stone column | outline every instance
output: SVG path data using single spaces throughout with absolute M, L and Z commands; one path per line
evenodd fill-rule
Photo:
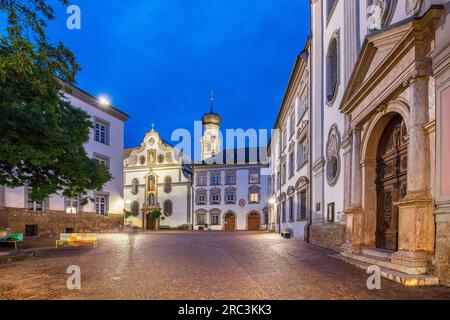
M 343 246 L 343 249 L 348 252 L 357 253 L 361 250 L 362 246 L 362 180 L 361 157 L 361 128 L 357 127 L 353 129 L 352 159 L 351 194 L 351 207 L 346 210 L 346 242 Z
M 425 126 L 428 121 L 428 76 L 420 75 L 412 79 L 410 85 L 410 116 L 408 130 L 409 139 L 408 146 L 408 192 L 406 197 L 395 204 L 399 209 L 398 250 L 392 257 L 392 262 L 405 266 L 405 272 L 413 274 L 425 273 L 427 269 L 427 258 L 434 251 L 435 231 L 432 201 L 430 193 L 430 146 L 425 131 Z

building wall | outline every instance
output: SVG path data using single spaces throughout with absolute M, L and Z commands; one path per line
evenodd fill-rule
M 450 23 L 448 23 L 450 8 L 450 3 L 445 3 L 446 14 L 441 20 L 436 32 L 436 46 L 433 55 L 433 74 L 435 78 L 436 94 L 435 93 L 436 105 L 436 170 L 435 189 L 436 207 L 435 211 L 436 219 L 436 250 L 435 254 L 436 268 L 436 273 L 440 278 L 442 284 L 450 286 L 450 183 L 450 170 L 448 164 L 448 159 L 450 155 L 450 123 L 448 120 L 450 117 Z
M 274 128 L 269 150 L 271 173 L 271 198 L 270 205 L 271 221 L 277 232 L 290 231 L 293 237 L 304 238 L 311 211 L 309 182 L 310 178 L 310 111 L 309 70 L 310 66 L 309 39 L 305 48 L 296 60 Z M 306 210 L 304 218 L 299 212 L 301 203 L 299 192 L 306 192 Z M 299 143 L 305 143 L 307 148 L 300 156 L 300 151 L 303 149 Z M 293 169 L 291 172 L 291 156 L 293 156 Z M 283 219 L 283 205 L 286 211 Z M 294 215 L 290 219 L 290 209 Z M 291 203 L 294 208 L 289 208 Z M 294 129 L 290 130 L 293 124 Z
M 208 166 L 198 165 L 194 167 L 194 216 L 194 229 L 198 230 L 199 226 L 195 215 L 201 212 L 207 212 L 207 222 L 209 230 L 224 230 L 225 227 L 224 220 L 225 213 L 232 212 L 236 214 L 236 230 L 247 230 L 247 214 L 254 212 L 259 213 L 261 221 L 261 230 L 267 229 L 267 224 L 264 224 L 264 213 L 267 211 L 269 175 L 263 175 L 265 166 L 258 164 L 253 165 L 210 165 Z M 260 188 L 260 202 L 253 204 L 248 202 L 249 188 L 255 185 Z M 236 189 L 236 198 L 235 204 L 225 204 L 225 190 L 230 186 Z M 214 188 L 219 188 L 221 196 L 220 204 L 211 204 L 210 199 L 210 190 Z M 255 169 L 260 171 L 260 184 L 249 184 L 249 173 Z M 236 170 L 236 183 L 232 185 L 225 184 L 226 172 L 230 170 Z M 206 191 L 207 200 L 206 204 L 198 204 L 195 197 L 200 188 Z M 221 177 L 221 181 L 220 185 L 211 186 L 211 172 L 220 172 Z M 214 211 L 220 212 L 220 221 L 219 225 L 212 225 L 210 213 Z M 206 175 L 206 186 L 202 186 L 198 185 L 198 175 Z M 245 206 L 239 205 L 240 200 L 245 200 Z
M 91 117 L 92 121 L 97 118 L 109 123 L 109 145 L 104 145 L 94 140 L 94 131 L 91 130 L 89 141 L 85 145 L 85 149 L 89 157 L 94 158 L 95 154 L 101 155 L 109 159 L 109 166 L 113 179 L 104 185 L 103 192 L 108 195 L 108 216 L 116 215 L 117 218 L 100 217 L 95 214 L 95 204 L 90 202 L 80 210 L 83 215 L 80 219 L 93 224 L 91 230 L 100 231 L 103 225 L 108 229 L 120 227 L 123 221 L 123 162 L 122 158 L 123 148 L 124 122 L 128 117 L 112 107 L 105 107 L 111 109 L 105 109 L 97 103 L 95 98 L 77 88 L 73 88 L 73 93 L 66 96 L 73 106 L 86 111 Z M 11 189 L 5 188 L 3 204 L 8 224 L 3 226 L 22 233 L 26 223 L 38 224 L 39 235 L 53 234 L 57 231 L 65 232 L 65 226 L 73 225 L 72 221 L 77 220 L 73 215 L 66 213 L 65 197 L 58 195 L 51 195 L 45 202 L 46 206 L 43 213 L 37 213 L 26 211 L 26 202 L 25 187 Z M 90 191 L 89 196 L 93 197 L 95 193 Z M 79 229 L 88 230 L 87 226 Z M 94 221 L 96 216 L 99 221 Z

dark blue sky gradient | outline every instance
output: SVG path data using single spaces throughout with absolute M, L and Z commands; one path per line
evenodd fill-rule
M 216 98 L 216 110 L 223 118 L 222 128 L 272 128 L 297 54 L 302 50 L 308 34 L 309 22 L 308 1 L 304 0 L 136 0 L 80 0 L 71 2 L 80 6 L 82 15 L 82 30 L 70 32 L 65 25 L 65 8 L 56 5 L 58 20 L 50 23 L 49 32 L 52 41 L 62 40 L 76 55 L 83 69 L 77 77 L 79 87 L 96 96 L 104 92 L 112 98 L 113 105 L 130 115 L 125 132 L 125 147 L 138 146 L 153 122 L 162 136 L 169 140 L 173 130 L 177 128 L 193 129 L 193 120 L 199 120 L 209 108 L 209 91 L 214 89 Z

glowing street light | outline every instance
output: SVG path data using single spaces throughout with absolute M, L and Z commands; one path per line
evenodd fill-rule
M 98 99 L 99 104 L 104 107 L 107 107 L 111 105 L 110 99 L 105 95 L 101 95 Z
M 275 205 L 276 203 L 276 201 L 274 197 L 271 197 L 269 200 L 269 204 L 271 205 Z

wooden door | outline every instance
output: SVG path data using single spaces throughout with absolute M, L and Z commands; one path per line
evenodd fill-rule
M 398 214 L 398 208 L 392 204 L 406 196 L 407 190 L 407 130 L 403 119 L 399 116 L 395 116 L 389 123 L 383 133 L 378 147 L 377 156 L 377 178 L 376 182 L 377 192 L 377 214 L 376 247 L 394 251 L 398 250 L 398 225 L 399 221 Z
M 236 217 L 234 213 L 227 213 L 225 217 L 225 230 L 227 231 L 231 231 L 235 230 L 236 226 Z
M 249 231 L 259 231 L 261 226 L 260 215 L 257 213 L 250 213 L 247 218 L 248 228 Z

